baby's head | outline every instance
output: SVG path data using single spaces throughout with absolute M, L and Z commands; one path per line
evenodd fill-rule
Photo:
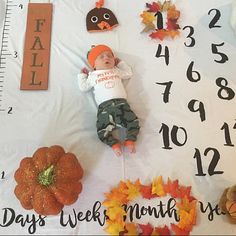
M 89 63 L 92 68 L 96 70 L 101 70 L 112 69 L 115 65 L 115 59 L 114 55 L 112 51 L 108 46 L 104 45 L 98 45 L 94 47 L 88 52 L 88 57 L 87 55 L 88 61 Z

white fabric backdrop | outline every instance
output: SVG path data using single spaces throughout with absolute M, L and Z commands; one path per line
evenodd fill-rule
M 145 8 L 146 0 L 115 0 L 105 1 L 105 6 L 113 11 L 119 22 L 119 26 L 110 32 L 98 33 L 87 33 L 86 28 L 85 16 L 95 5 L 95 1 L 79 0 L 54 0 L 52 36 L 49 89 L 45 91 L 19 91 L 20 82 L 28 0 L 13 0 L 14 4 L 23 4 L 23 9 L 16 7 L 13 11 L 8 47 L 9 52 L 18 51 L 18 58 L 8 57 L 2 103 L 4 107 L 12 107 L 12 114 L 2 112 L 0 118 L 0 173 L 5 172 L 5 178 L 0 180 L 0 234 L 29 234 L 31 229 L 36 234 L 78 234 L 82 235 L 104 234 L 104 227 L 96 220 L 78 222 L 74 228 L 69 226 L 63 227 L 60 222 L 60 215 L 45 218 L 45 225 L 40 225 L 40 220 L 36 221 L 35 231 L 30 227 L 31 223 L 27 223 L 22 227 L 16 220 L 4 228 L 4 217 L 11 218 L 9 207 L 19 216 L 40 219 L 34 211 L 25 211 L 14 195 L 15 182 L 14 173 L 23 157 L 31 156 L 38 147 L 60 144 L 65 150 L 75 153 L 85 171 L 83 181 L 83 190 L 78 201 L 74 204 L 63 209 L 65 222 L 69 215 L 73 217 L 73 211 L 86 213 L 87 210 L 92 210 L 96 201 L 103 202 L 104 194 L 124 178 L 132 180 L 140 179 L 142 183 L 149 184 L 153 178 L 162 175 L 164 180 L 178 178 L 181 185 L 192 186 L 192 194 L 207 207 L 208 201 L 215 208 L 223 189 L 236 183 L 235 167 L 236 161 L 235 146 L 231 147 L 225 146 L 224 132 L 220 129 L 224 123 L 228 124 L 232 143 L 236 145 L 236 135 L 234 127 L 236 115 L 236 98 L 229 100 L 220 99 L 217 95 L 219 89 L 215 81 L 219 76 L 227 79 L 229 87 L 236 93 L 236 69 L 235 65 L 236 55 L 236 37 L 230 25 L 231 9 L 232 0 L 175 0 L 176 7 L 182 12 L 179 22 L 182 29 L 179 37 L 174 40 L 168 39 L 161 42 L 163 47 L 168 46 L 170 53 L 170 64 L 166 65 L 163 58 L 155 58 L 159 41 L 150 39 L 146 33 L 140 34 L 144 27 L 139 16 Z M 116 54 L 132 66 L 134 74 L 126 85 L 129 103 L 140 119 L 141 130 L 137 143 L 137 152 L 133 155 L 126 154 L 121 158 L 116 158 L 108 147 L 99 141 L 96 134 L 96 107 L 91 93 L 80 93 L 77 83 L 77 75 L 83 66 L 87 66 L 86 56 L 91 44 L 106 44 L 113 48 Z M 236 235 L 235 226 L 229 224 L 223 216 L 215 214 L 212 221 L 208 221 L 208 212 L 204 214 L 198 210 L 197 225 L 193 228 L 192 235 Z M 160 130 L 163 123 L 171 129 L 174 125 L 185 128 L 188 136 L 186 144 L 180 147 L 170 142 L 171 150 L 163 149 L 163 139 Z M 221 156 L 215 170 L 223 170 L 223 174 L 210 176 L 207 171 L 213 153 L 209 152 L 206 158 L 203 153 L 207 147 L 216 148 Z M 206 120 L 202 123 L 198 114 L 188 110 L 188 103 L 193 99 L 203 102 L 206 113 Z M 191 61 L 194 61 L 194 69 L 201 74 L 201 80 L 196 83 L 190 82 L 185 75 Z M 211 44 L 217 44 L 224 43 L 218 50 L 226 54 L 230 60 L 222 64 L 213 61 L 220 60 L 220 56 L 211 53 Z M 196 159 L 193 158 L 196 148 L 200 150 L 205 177 L 196 176 L 197 170 Z M 209 29 L 208 25 L 214 15 L 214 11 L 208 16 L 209 10 L 214 8 L 221 12 L 221 16 L 217 24 L 222 27 Z M 164 86 L 155 84 L 173 81 L 168 103 L 163 103 Z M 186 25 L 194 26 L 195 47 L 186 47 L 184 43 L 190 44 L 188 36 L 189 29 L 182 30 Z M 0 0 L 0 27 L 2 32 L 5 10 L 6 0 Z M 178 140 L 183 142 L 183 134 L 180 130 Z M 166 219 L 158 219 L 157 225 L 164 223 Z M 104 207 L 99 210 L 102 219 Z

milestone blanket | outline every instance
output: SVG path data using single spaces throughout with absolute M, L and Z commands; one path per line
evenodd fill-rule
M 29 0 L 0 0 L 0 34 L 1 38 L 0 73 L 0 234 L 19 235 L 37 234 L 80 235 L 134 234 L 147 235 L 236 235 L 236 224 L 230 224 L 225 214 L 219 206 L 220 197 L 225 189 L 236 184 L 235 168 L 236 164 L 236 36 L 235 32 L 236 18 L 233 9 L 236 0 L 175 0 L 169 2 L 149 0 L 70 0 L 30 1 L 32 3 L 52 3 L 50 46 L 47 72 L 42 76 L 48 76 L 47 86 L 38 90 L 21 88 L 22 73 L 26 35 L 27 16 Z M 111 149 L 98 139 L 96 131 L 96 122 L 97 108 L 92 92 L 83 93 L 79 90 L 77 76 L 84 67 L 89 68 L 86 56 L 92 45 L 105 44 L 112 48 L 116 56 L 132 66 L 133 76 L 124 85 L 128 95 L 128 102 L 138 117 L 141 127 L 136 146 L 136 153 L 132 154 L 124 150 L 122 157 L 116 157 Z M 77 200 L 71 204 L 65 205 L 57 215 L 39 215 L 34 209 L 28 210 L 24 209 L 14 192 L 16 186 L 15 173 L 24 157 L 31 157 L 40 147 L 49 147 L 58 145 L 64 148 L 65 152 L 73 153 L 83 169 L 82 188 Z M 97 5 L 97 9 L 102 5 L 114 14 L 113 23 L 103 22 L 99 30 L 87 25 L 86 19 L 88 12 Z M 45 47 L 36 34 L 44 25 L 44 20 L 39 20 L 36 28 L 32 48 L 36 50 Z M 31 54 L 32 62 L 35 67 L 42 65 L 36 54 Z M 116 130 L 118 136 L 122 137 L 124 130 Z M 37 77 L 33 77 L 33 83 L 38 84 Z M 110 18 L 104 13 L 104 18 Z

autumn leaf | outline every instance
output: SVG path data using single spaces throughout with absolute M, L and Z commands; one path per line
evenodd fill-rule
M 170 19 L 178 19 L 180 16 L 180 11 L 176 10 L 175 6 L 173 5 L 174 6 L 170 6 L 168 11 L 167 12 L 167 18 Z
M 125 226 L 126 231 L 124 235 L 138 235 L 137 228 L 135 224 L 133 223 L 127 223 Z
M 145 185 L 141 185 L 140 190 L 142 197 L 146 199 L 150 199 L 156 197 L 158 196 L 156 194 L 152 194 L 152 187 L 151 185 L 147 186 Z
M 146 11 L 142 11 L 144 12 L 140 15 L 142 19 L 142 24 L 143 22 L 146 26 L 147 25 L 151 23 L 155 20 L 155 16 L 151 13 Z
M 169 228 L 165 225 L 164 227 L 156 227 L 155 229 L 159 234 L 161 236 L 170 236 L 171 235 L 170 232 Z
M 153 180 L 152 185 L 152 194 L 156 194 L 161 197 L 166 195 L 166 191 L 165 193 L 164 188 L 162 180 L 162 176 L 159 176 L 159 177 Z
M 162 41 L 166 36 L 167 35 L 165 30 L 158 30 L 154 32 L 149 35 L 152 39 L 160 39 Z
M 172 230 L 175 234 L 176 235 L 180 236 L 181 235 L 188 236 L 190 232 L 185 230 L 180 229 L 177 225 L 173 224 L 171 224 L 171 228 Z
M 196 202 L 195 200 L 190 202 L 187 197 L 183 198 L 181 201 L 181 203 L 176 203 L 176 205 L 179 210 L 183 210 L 189 213 L 191 209 L 195 209 L 196 207 Z
M 141 33 L 151 31 L 149 30 L 154 30 L 155 29 L 155 25 L 152 23 L 150 23 L 147 25 L 146 26 L 142 31 Z
M 124 181 L 120 181 L 119 185 L 118 186 L 119 191 L 122 193 L 123 193 L 128 189 L 127 185 Z
M 106 215 L 108 216 L 111 221 L 119 220 L 123 220 L 123 218 L 126 214 L 125 210 L 121 207 L 116 206 L 114 207 L 108 208 L 107 212 L 106 210 Z
M 119 201 L 115 200 L 105 200 L 102 204 L 103 206 L 108 207 L 114 207 L 122 205 L 121 204 Z
M 156 2 L 154 2 L 151 4 L 146 3 L 146 7 L 149 8 L 148 12 L 155 12 L 159 11 L 161 7 L 160 8 L 160 4 Z
M 140 228 L 142 233 L 140 234 L 143 235 L 151 235 L 153 231 L 153 229 L 152 225 L 148 223 L 149 224 L 143 225 L 145 224 L 138 224 L 139 228 Z
M 140 189 L 141 185 L 139 180 L 135 180 L 137 181 L 134 183 L 133 183 L 129 180 L 128 179 L 126 183 L 127 189 L 123 192 L 125 192 L 126 195 L 127 193 L 127 198 L 128 200 L 132 200 L 138 196 L 140 195 Z
M 179 189 L 179 198 L 184 198 L 186 197 L 190 202 L 194 200 L 196 199 L 190 195 L 191 193 L 191 186 L 186 187 L 184 186 L 180 186 Z
M 167 30 L 175 30 L 180 29 L 180 27 L 177 23 L 177 19 L 168 19 L 167 22 L 167 27 L 166 25 Z
M 180 32 L 176 30 L 170 30 L 172 31 L 167 31 L 167 35 L 173 39 L 180 34 Z
M 162 7 L 161 11 L 165 12 L 168 11 L 168 10 L 170 7 L 171 6 L 171 2 L 169 1 L 165 1 L 162 6 Z
M 113 221 L 107 220 L 108 227 L 105 229 L 107 233 L 109 233 L 111 235 L 119 235 L 120 232 L 124 231 L 124 229 L 125 223 L 121 221 Z
M 119 188 L 115 188 L 110 191 L 112 192 L 106 193 L 105 194 L 105 195 L 107 199 L 107 200 L 111 200 L 116 201 L 121 203 L 119 204 L 126 204 L 128 202 L 127 195 L 123 192 L 122 192 L 123 190 L 118 187 Z
M 195 209 L 191 209 L 189 213 L 185 211 L 181 210 L 179 214 L 180 220 L 178 223 L 178 227 L 182 229 L 184 229 L 190 231 L 192 230 L 193 225 L 195 225 L 196 217 L 196 213 Z
M 177 203 L 176 205 L 178 209 L 178 212 L 180 220 L 178 224 L 178 227 L 186 230 L 191 231 L 194 224 L 195 226 L 196 222 L 196 200 L 192 201 L 188 201 L 190 200 L 186 197 L 181 200 L 181 203 Z
M 168 177 L 168 180 L 166 184 L 164 186 L 165 192 L 169 193 L 173 198 L 177 198 L 179 195 L 179 187 L 178 180 L 171 181 Z
M 160 236 L 160 234 L 156 231 L 158 230 L 154 229 L 151 235 L 152 236 Z

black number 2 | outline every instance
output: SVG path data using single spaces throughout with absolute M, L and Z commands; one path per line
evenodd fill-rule
M 221 28 L 221 27 L 220 25 L 216 25 L 216 24 L 219 20 L 221 16 L 221 14 L 219 10 L 217 9 L 211 9 L 208 13 L 209 16 L 213 10 L 214 12 L 215 10 L 215 15 L 209 24 L 209 28 L 211 29 L 212 28 Z

